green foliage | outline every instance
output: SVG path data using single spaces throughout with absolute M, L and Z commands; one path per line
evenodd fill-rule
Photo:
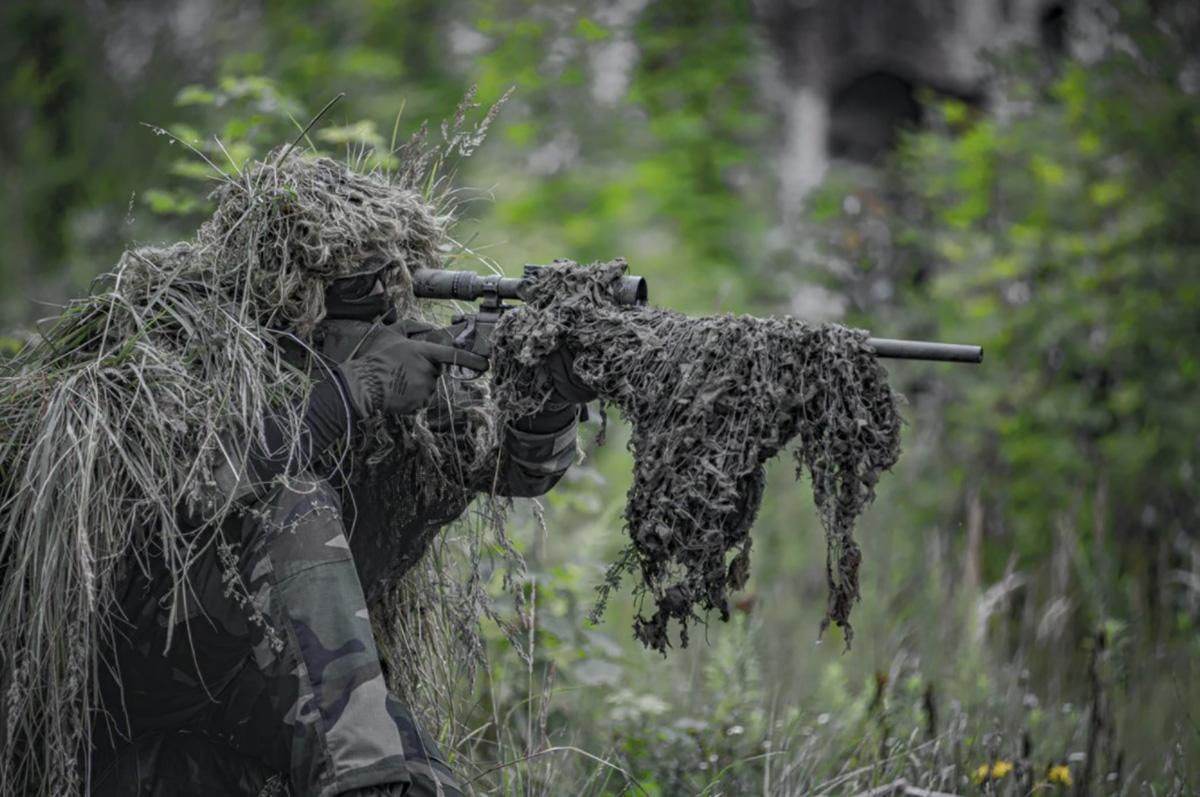
M 156 76 L 179 74 L 184 58 L 163 43 L 164 30 L 151 26 L 127 44 L 120 55 L 107 27 L 117 12 L 106 7 L 82 15 L 77 4 L 64 1 L 18 2 L 0 5 L 0 97 L 8 111 L 0 128 L 0 198 L 7 211 L 0 220 L 0 285 L 40 285 L 37 300 L 64 301 L 114 262 L 129 238 L 145 236 L 151 227 L 135 210 L 134 193 L 159 178 L 159 160 L 147 156 L 149 134 L 138 126 L 139 120 L 156 118 L 166 109 L 177 86 L 164 79 L 144 79 L 152 68 Z M 0 305 L 0 316 L 25 321 L 43 312 L 21 292 L 6 290 Z M 117 67 L 127 68 L 134 76 L 123 82 Z
M 1195 782 L 1197 686 L 1191 682 L 1200 612 L 1196 507 L 1198 272 L 1200 106 L 1181 87 L 1187 40 L 1130 3 L 1117 31 L 1125 38 L 1092 64 L 1027 55 L 997 65 L 1006 100 L 992 114 L 953 99 L 928 106 L 929 130 L 909 137 L 887 175 L 835 171 L 812 202 L 806 235 L 835 266 L 834 287 L 851 301 L 854 321 L 883 335 L 984 343 L 983 367 L 891 365 L 892 377 L 910 398 L 904 454 L 868 514 L 856 648 L 844 657 L 836 633 L 813 645 L 823 606 L 823 544 L 807 491 L 790 489 L 791 473 L 774 473 L 756 527 L 752 580 L 734 625 L 712 624 L 693 649 L 661 658 L 638 650 L 626 631 L 638 607 L 618 596 L 601 626 L 585 621 L 606 565 L 623 543 L 620 515 L 630 480 L 625 431 L 614 418 L 605 449 L 590 443 L 598 422 L 585 426 L 586 460 L 544 501 L 544 519 L 519 514 L 512 535 L 530 563 L 524 603 L 513 602 L 492 573 L 499 617 L 525 630 L 522 648 L 490 624 L 488 670 L 438 730 L 475 792 L 497 794 L 786 794 L 860 791 L 899 778 L 960 794 L 1015 791 L 1016 773 L 975 785 L 978 767 L 1019 761 L 1025 732 L 1035 750 L 1025 771 L 1042 793 L 1061 793 L 1044 775 L 1087 746 L 1092 631 L 1103 628 L 1110 642 L 1100 662 L 1116 747 L 1125 753 L 1125 771 L 1182 794 Z M 564 256 L 587 262 L 623 255 L 649 279 L 654 302 L 689 312 L 778 308 L 784 281 L 818 273 L 796 267 L 797 253 L 765 251 L 771 220 L 773 120 L 755 84 L 763 46 L 746 4 L 660 0 L 626 16 L 586 4 L 479 0 L 362 0 L 268 3 L 253 14 L 222 0 L 191 48 L 174 46 L 167 24 L 133 38 L 151 52 L 141 70 L 118 72 L 116 46 L 134 27 L 112 15 L 98 22 L 57 0 L 12 3 L 0 13 L 0 89 L 14 110 L 0 126 L 1 195 L 12 212 L 0 220 L 0 271 L 7 319 L 40 313 L 26 293 L 53 300 L 75 294 L 130 241 L 189 237 L 204 214 L 208 180 L 297 135 L 329 100 L 347 94 L 299 143 L 390 167 L 385 148 L 451 113 L 471 83 L 486 104 L 517 87 L 490 140 L 455 182 L 487 188 L 487 201 L 467 202 L 456 239 L 507 270 Z M 925 696 L 932 693 L 940 710 L 931 745 Z M 133 2 L 130 19 L 168 17 Z
M 1083 498 L 1103 504 L 1080 512 L 1088 523 L 1110 526 L 1118 544 L 1140 545 L 1146 534 L 1174 536 L 1194 523 L 1196 444 L 1200 421 L 1191 408 L 1200 385 L 1200 360 L 1186 343 L 1200 333 L 1200 298 L 1194 279 L 1198 256 L 1195 235 L 1200 216 L 1193 187 L 1200 178 L 1200 159 L 1193 144 L 1200 131 L 1200 98 L 1179 90 L 1175 76 L 1148 74 L 1134 54 L 1114 51 L 1096 65 L 1067 64 L 1049 83 L 1021 82 L 1012 88 L 1017 100 L 1032 103 L 1033 111 L 957 126 L 953 104 L 941 110 L 942 131 L 910 137 L 901 157 L 899 178 L 920 206 L 905 228 L 910 248 L 899 265 L 929 281 L 913 285 L 914 303 L 946 339 L 984 338 L 989 366 L 963 383 L 964 398 L 945 407 L 951 447 L 965 471 L 1026 552 L 1036 555 L 1051 536 L 1053 519 Z M 1162 57 L 1170 49 L 1168 40 L 1145 41 Z
M 1200 418 L 1194 411 L 1200 371 L 1192 342 L 1200 331 L 1196 185 L 1200 177 L 1200 97 L 1179 85 L 1189 51 L 1151 12 L 1129 6 L 1112 36 L 1115 42 L 1093 63 L 1064 62 L 1048 70 L 1043 59 L 1027 54 L 1006 64 L 1003 112 L 981 117 L 954 100 L 930 106 L 930 129 L 907 137 L 890 174 L 881 180 L 855 182 L 829 186 L 816 205 L 827 228 L 824 239 L 852 276 L 846 287 L 875 328 L 910 337 L 983 343 L 985 365 L 965 370 L 909 368 L 901 388 L 910 394 L 916 445 L 899 467 L 920 476 L 920 486 L 906 494 L 900 528 L 944 526 L 949 505 L 961 507 L 961 523 L 978 531 L 978 548 L 963 553 L 988 583 L 1022 573 L 1005 617 L 989 617 L 982 629 L 1011 641 L 1005 648 L 1066 694 L 1086 692 L 1083 682 L 1058 679 L 1083 671 L 1090 629 L 1121 626 L 1130 663 L 1157 656 L 1168 671 L 1196 653 L 1197 593 L 1178 576 L 1196 545 L 1196 457 Z M 1192 725 L 1172 708 L 1176 700 L 1136 677 L 1126 682 L 1129 716 Z M 1150 756 L 1156 745 L 1135 732 L 1122 743 Z M 1066 651 L 1037 650 L 1056 640 Z
M 753 92 L 752 63 L 754 42 L 747 9 L 710 3 L 657 3 L 624 32 L 639 53 L 620 99 L 596 98 L 595 56 L 613 37 L 599 35 L 586 17 L 573 23 L 526 9 L 504 9 L 479 24 L 497 44 L 478 60 L 480 96 L 488 99 L 510 84 L 518 88 L 501 132 L 507 152 L 496 156 L 500 161 L 514 159 L 533 168 L 506 171 L 489 224 L 489 237 L 519 241 L 521 246 L 501 245 L 494 256 L 513 263 L 567 256 L 582 262 L 638 253 L 632 264 L 681 309 L 711 310 L 715 304 L 736 308 L 745 302 L 744 272 L 760 257 L 762 233 L 769 219 L 764 197 L 749 191 L 760 167 L 753 154 L 762 120 Z M 560 36 L 565 57 L 550 59 L 548 43 Z

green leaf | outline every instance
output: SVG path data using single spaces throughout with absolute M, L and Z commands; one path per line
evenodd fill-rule
M 1060 164 L 1041 154 L 1035 154 L 1030 163 L 1031 171 L 1041 182 L 1050 187 L 1059 187 L 1066 181 L 1066 169 Z
M 324 128 L 318 131 L 316 135 L 319 140 L 335 145 L 364 144 L 373 149 L 386 149 L 387 143 L 378 130 L 373 120 L 364 120 L 347 125 Z
M 1101 208 L 1105 208 L 1120 202 L 1126 195 L 1127 188 L 1123 182 L 1113 179 L 1099 181 L 1091 185 L 1088 190 L 1088 196 L 1092 203 Z
M 506 139 L 517 147 L 525 147 L 532 142 L 537 134 L 539 127 L 536 122 L 529 121 L 515 123 L 508 125 L 504 128 L 504 134 Z
M 586 17 L 581 17 L 576 24 L 576 33 L 582 38 L 587 41 L 592 42 L 600 41 L 609 38 L 610 32 Z
M 189 85 L 179 90 L 175 98 L 175 105 L 182 107 L 196 105 L 211 105 L 215 103 L 217 98 L 216 94 L 210 90 L 200 85 Z
M 195 157 L 176 160 L 169 167 L 170 174 L 194 180 L 210 180 L 219 176 L 210 165 Z
M 0 355 L 5 355 L 9 356 L 17 354 L 25 345 L 24 341 L 11 337 L 0 335 Z
M 160 189 L 148 189 L 142 196 L 143 202 L 149 207 L 152 212 L 163 215 L 185 215 L 199 212 L 206 209 L 207 203 L 188 192 L 171 192 Z

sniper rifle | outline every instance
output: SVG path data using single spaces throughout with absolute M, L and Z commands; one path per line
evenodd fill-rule
M 527 265 L 523 276 L 481 275 L 474 272 L 433 269 L 418 269 L 413 276 L 414 295 L 418 298 L 480 302 L 477 312 L 457 314 L 452 323 L 456 345 L 486 357 L 491 355 L 491 335 L 503 312 L 513 307 L 504 300 L 525 300 L 530 277 L 545 266 Z M 974 363 L 982 362 L 983 352 L 981 346 L 871 337 L 867 341 L 878 357 L 885 358 Z M 619 305 L 633 306 L 647 304 L 648 288 L 645 278 L 625 275 L 616 286 L 614 297 Z

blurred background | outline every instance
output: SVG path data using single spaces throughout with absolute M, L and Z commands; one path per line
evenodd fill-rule
M 632 468 L 617 418 L 602 449 L 585 429 L 586 459 L 537 511 L 520 511 L 510 532 L 528 562 L 520 609 L 496 580 L 499 614 L 526 629 L 522 651 L 488 622 L 486 662 L 430 723 L 478 794 L 905 794 L 902 782 L 956 794 L 1200 794 L 1200 534 L 1196 486 L 1200 431 L 1200 3 L 1013 0 L 377 0 L 246 2 L 218 0 L 6 0 L 0 12 L 0 286 L 0 345 L 12 349 L 29 326 L 114 264 L 124 246 L 188 238 L 205 215 L 213 170 L 158 126 L 230 169 L 289 140 L 339 91 L 346 95 L 309 134 L 312 144 L 345 159 L 372 147 L 380 157 L 429 119 L 433 138 L 472 84 L 485 107 L 515 87 L 480 151 L 455 169 L 466 202 L 455 237 L 515 274 L 523 263 L 623 257 L 650 282 L 652 302 L 691 313 L 781 313 L 866 327 L 878 335 L 983 344 L 983 366 L 888 363 L 894 386 L 907 397 L 904 454 L 859 527 L 865 562 L 852 651 L 834 629 L 816 639 L 825 599 L 823 538 L 806 484 L 778 462 L 755 530 L 751 580 L 730 623 L 713 620 L 688 648 L 661 658 L 633 641 L 628 584 L 596 625 L 588 622 L 596 588 L 623 543 L 621 514 Z

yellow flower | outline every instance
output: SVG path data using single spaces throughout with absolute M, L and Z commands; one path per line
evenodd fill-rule
M 981 784 L 988 780 L 997 780 L 1002 778 L 1009 774 L 1013 769 L 1012 763 L 1007 761 L 998 761 L 991 765 L 983 764 L 975 770 L 972 777 L 975 784 Z
M 1047 774 L 1047 778 L 1050 783 L 1054 783 L 1070 787 L 1073 783 L 1070 769 L 1065 765 L 1059 764 L 1049 767 Z

